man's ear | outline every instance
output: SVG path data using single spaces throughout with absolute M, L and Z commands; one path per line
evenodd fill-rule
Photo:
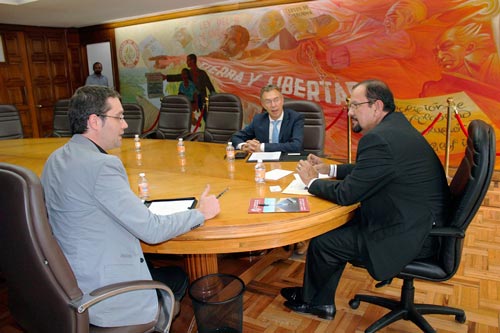
M 96 129 L 100 127 L 100 122 L 102 122 L 102 118 L 95 114 L 91 114 L 88 119 L 87 124 L 88 124 L 87 127 L 89 129 Z

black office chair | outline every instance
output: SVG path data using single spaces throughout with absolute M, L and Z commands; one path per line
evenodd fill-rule
M 452 198 L 450 209 L 450 218 L 446 226 L 433 228 L 430 233 L 431 237 L 440 237 L 439 249 L 433 258 L 411 261 L 396 277 L 404 280 L 399 301 L 368 295 L 356 295 L 348 304 L 355 310 L 362 301 L 386 307 L 391 311 L 378 320 L 364 331 L 368 333 L 373 333 L 392 323 L 401 319 L 410 320 L 418 326 L 423 332 L 434 333 L 435 331 L 422 315 L 427 314 L 437 314 L 454 315 L 457 322 L 464 323 L 466 318 L 463 310 L 446 306 L 414 303 L 414 279 L 420 279 L 439 282 L 448 280 L 453 276 L 459 267 L 464 239 L 466 230 L 481 205 L 489 186 L 494 169 L 496 152 L 495 143 L 495 132 L 491 126 L 480 120 L 473 120 L 468 127 L 468 138 L 465 154 L 451 182 L 450 187 Z
M 227 143 L 235 132 L 241 129 L 243 121 L 243 113 L 241 101 L 239 97 L 233 94 L 227 93 L 220 93 L 216 94 L 210 94 L 206 122 L 204 131 L 193 133 L 185 137 L 185 140 L 210 142 L 219 143 Z
M 6 281 L 8 293 L 8 304 L 10 312 L 16 321 L 26 332 L 45 333 L 124 333 L 168 332 L 175 311 L 174 296 L 170 288 L 162 283 L 154 281 L 131 281 L 113 284 L 95 290 L 88 294 L 83 294 L 79 288 L 71 267 L 53 235 L 47 216 L 42 187 L 39 179 L 32 171 L 20 166 L 0 162 L 0 182 L 2 186 L 0 193 L 0 254 L 0 268 Z M 95 304 L 110 297 L 131 291 L 156 288 L 161 294 L 157 318 L 152 322 L 140 325 L 106 328 L 89 325 L 88 309 Z
M 124 111 L 124 115 L 126 123 L 127 121 L 128 127 L 124 131 L 123 137 L 128 138 L 134 137 L 137 133 L 140 137 L 142 135 L 144 124 L 144 112 L 142 106 L 138 104 L 134 103 L 124 103 L 122 104 Z
M 286 99 L 283 105 L 284 109 L 291 109 L 304 115 L 304 132 L 303 151 L 307 153 L 312 153 L 318 156 L 323 156 L 324 152 L 325 136 L 325 121 L 323 109 L 319 104 L 308 100 L 302 100 Z
M 23 138 L 24 134 L 21 120 L 19 112 L 14 105 L 6 104 L 2 104 L 0 107 L 0 140 L 9 139 L 14 139 Z
M 54 110 L 53 131 L 52 136 L 57 137 L 71 137 L 72 135 L 71 129 L 70 127 L 68 114 L 69 110 L 69 99 L 61 99 L 56 102 L 54 106 Z
M 192 113 L 191 104 L 188 98 L 184 95 L 170 95 L 162 98 L 157 129 L 145 135 L 146 137 L 160 139 L 176 139 L 188 135 L 191 130 L 191 121 Z

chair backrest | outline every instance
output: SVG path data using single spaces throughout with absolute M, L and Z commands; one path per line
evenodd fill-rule
M 233 94 L 227 93 L 220 93 L 216 94 L 211 94 L 209 100 L 207 118 L 204 133 L 204 137 L 203 141 L 208 142 L 223 143 L 227 143 L 235 132 L 241 129 L 243 121 L 243 113 L 241 101 L 239 97 Z
M 61 99 L 56 102 L 54 106 L 53 134 L 53 136 L 58 137 L 71 137 L 72 135 L 69 120 L 68 114 L 69 110 L 69 103 L 70 99 Z
M 308 100 L 302 100 L 286 99 L 284 103 L 284 109 L 291 109 L 304 115 L 304 135 L 303 148 L 304 152 L 311 153 L 320 156 L 324 155 L 325 133 L 325 121 L 323 109 L 319 104 Z
M 187 135 L 191 130 L 191 104 L 188 98 L 184 95 L 170 95 L 162 98 L 161 103 L 158 125 L 156 132 L 156 138 L 171 139 L 175 139 L 181 136 Z
M 82 293 L 77 284 L 74 274 L 51 231 L 47 216 L 41 183 L 38 177 L 31 171 L 22 167 L 5 163 L 0 163 L 0 182 L 2 186 L 0 193 L 0 266 L 7 282 L 9 297 L 9 309 L 16 321 L 28 332 L 58 332 L 63 333 L 88 331 L 88 312 L 79 315 L 72 309 L 68 305 L 71 300 L 81 297 Z
M 494 169 L 496 153 L 496 142 L 494 129 L 488 124 L 480 120 L 474 120 L 469 124 L 468 131 L 468 136 L 465 154 L 451 182 L 450 187 L 452 198 L 449 221 L 448 226 L 459 229 L 464 232 L 476 214 L 487 192 L 492 176 Z M 440 252 L 440 258 L 442 266 L 448 274 L 453 274 L 458 268 L 460 262 L 463 243 L 463 239 L 459 238 L 448 237 L 443 239 Z
M 134 103 L 124 103 L 122 104 L 124 111 L 124 116 L 128 126 L 125 130 L 123 137 L 129 138 L 133 137 L 137 134 L 141 135 L 143 131 L 144 125 L 144 112 L 142 106 L 138 104 Z
M 23 129 L 21 120 L 19 112 L 14 105 L 6 104 L 0 104 L 0 139 L 12 139 L 23 138 Z

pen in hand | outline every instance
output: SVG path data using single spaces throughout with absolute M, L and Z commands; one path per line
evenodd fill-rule
M 223 195 L 223 194 L 229 190 L 229 187 L 228 187 L 225 189 L 215 197 L 218 199 Z

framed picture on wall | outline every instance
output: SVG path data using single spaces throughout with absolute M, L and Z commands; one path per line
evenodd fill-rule
M 5 53 L 4 40 L 3 34 L 0 34 L 0 63 L 6 62 L 6 57 Z

